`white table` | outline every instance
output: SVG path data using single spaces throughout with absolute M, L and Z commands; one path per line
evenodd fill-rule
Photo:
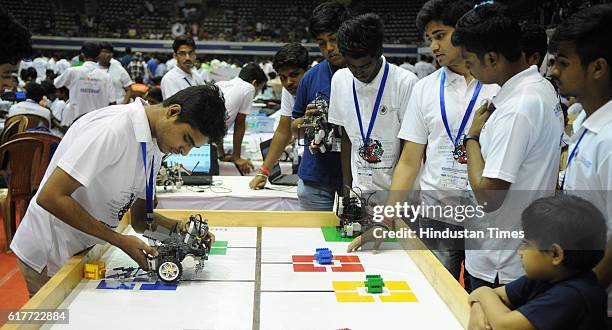
M 184 186 L 177 192 L 164 192 L 163 187 L 157 187 L 158 208 L 165 209 L 189 209 L 212 210 L 260 210 L 279 211 L 298 210 L 297 187 L 271 185 L 267 184 L 266 189 L 260 190 L 251 190 L 248 185 L 253 176 L 214 176 L 212 186 Z

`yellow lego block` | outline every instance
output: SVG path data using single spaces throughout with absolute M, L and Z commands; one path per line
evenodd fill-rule
M 105 263 L 100 261 L 93 261 L 93 262 L 85 264 L 84 269 L 84 278 L 87 279 L 97 280 L 102 279 L 105 277 Z

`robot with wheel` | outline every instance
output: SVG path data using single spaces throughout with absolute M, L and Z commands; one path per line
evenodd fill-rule
M 186 225 L 186 232 L 182 234 L 177 224 L 172 230 L 168 230 L 160 226 L 154 231 L 146 230 L 143 235 L 149 239 L 149 244 L 157 249 L 158 256 L 149 258 L 149 267 L 150 271 L 155 273 L 160 280 L 167 283 L 171 283 L 178 282 L 181 278 L 183 271 L 181 263 L 187 256 L 192 256 L 195 262 L 195 272 L 203 271 L 204 261 L 208 259 L 211 246 L 211 241 L 208 235 L 209 228 L 207 220 L 202 220 L 201 215 L 192 215 Z

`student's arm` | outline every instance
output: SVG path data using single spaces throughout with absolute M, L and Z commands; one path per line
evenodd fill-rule
M 236 117 L 234 125 L 233 142 L 233 160 L 237 167 L 238 166 L 242 173 L 249 174 L 254 167 L 249 159 L 241 159 L 241 146 L 246 129 L 246 114 L 242 113 L 238 113 Z
M 468 179 L 478 201 L 480 205 L 485 205 L 486 211 L 491 212 L 498 209 L 502 204 L 505 198 L 507 191 L 512 183 L 498 178 L 491 178 L 483 176 L 485 168 L 485 162 L 482 156 L 480 142 L 473 140 L 468 140 L 466 144 L 466 148 L 468 160 Z M 474 136 L 479 136 L 483 127 L 490 115 L 487 106 L 481 106 L 477 111 L 474 116 L 473 122 L 468 134 Z M 501 131 L 495 133 L 501 135 L 507 133 Z M 514 141 L 517 143 L 521 143 L 521 141 Z
M 352 145 L 347 133 L 343 126 L 342 128 L 341 149 L 341 159 L 343 186 L 343 195 L 346 199 L 350 194 L 350 188 L 352 188 L 352 172 L 351 163 Z
M 471 293 L 468 300 L 471 306 L 476 303 L 480 304 L 486 318 L 493 329 L 498 330 L 534 330 L 535 328 L 531 323 L 524 315 L 517 311 L 513 311 L 505 304 L 509 302 L 504 287 L 493 289 L 486 287 L 480 287 Z M 505 296 L 505 301 L 503 296 Z
M 94 236 L 120 248 L 122 250 L 138 263 L 143 269 L 148 270 L 148 263 L 145 253 L 151 255 L 157 256 L 157 251 L 153 248 L 137 237 L 133 236 L 123 235 L 109 228 L 89 214 L 72 196 L 73 192 L 83 185 L 59 167 L 57 167 L 50 176 L 41 190 L 36 201 L 41 207 L 62 221 L 82 232 Z
M 593 270 L 596 274 L 601 284 L 606 288 L 612 284 L 612 239 L 610 239 L 612 236 L 612 153 L 610 153 L 606 156 L 604 156 L 597 171 L 597 175 L 604 188 L 602 192 L 604 199 L 606 203 L 604 211 L 604 216 L 606 216 L 608 228 L 608 241 L 603 259 L 599 263 Z
M 279 124 L 275 132 L 271 142 L 270 148 L 261 168 L 272 169 L 279 159 L 286 147 L 291 141 L 291 117 L 283 116 L 281 114 Z M 260 171 L 251 181 L 249 185 L 251 189 L 262 189 L 265 185 L 267 181 L 267 177 Z

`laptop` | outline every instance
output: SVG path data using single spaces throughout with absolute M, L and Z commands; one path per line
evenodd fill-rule
M 200 147 L 191 149 L 188 155 L 184 156 L 179 154 L 174 154 L 167 156 L 163 161 L 170 165 L 176 163 L 182 164 L 185 169 L 192 171 L 192 175 L 182 174 L 183 184 L 189 186 L 193 186 L 212 185 L 212 175 L 219 175 L 219 167 L 216 149 L 214 145 L 207 144 Z
M 271 184 L 278 185 L 293 186 L 297 186 L 299 178 L 298 175 L 294 174 L 289 175 L 281 174 L 281 168 L 277 162 L 273 167 L 270 174 L 268 178 Z M 260 147 L 263 158 L 265 160 L 269 151 L 272 139 L 260 142 Z

